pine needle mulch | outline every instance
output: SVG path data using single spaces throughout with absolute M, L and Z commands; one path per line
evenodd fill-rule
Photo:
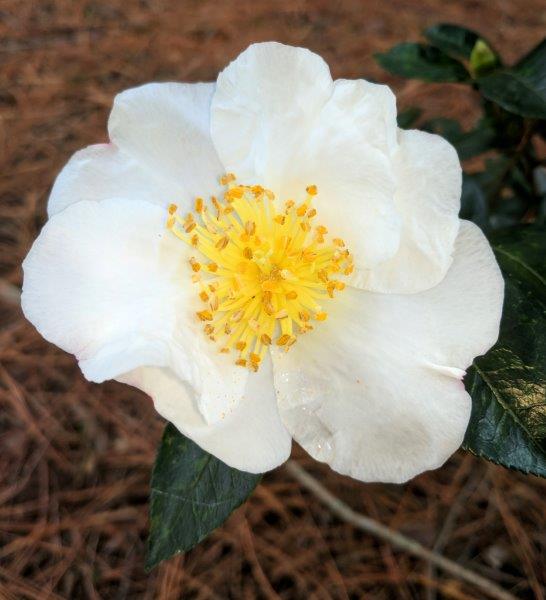
M 392 80 L 374 64 L 371 54 L 406 39 L 416 39 L 421 28 L 439 21 L 458 21 L 481 29 L 512 61 L 539 40 L 544 30 L 543 3 L 465 0 L 456 3 L 404 0 L 360 2 L 233 1 L 53 0 L 38 2 L 0 0 L 0 460 L 0 599 L 247 598 L 478 598 L 476 590 L 338 521 L 281 468 L 265 477 L 251 500 L 197 548 L 164 564 L 148 575 L 143 569 L 150 471 L 163 423 L 144 394 L 118 384 L 92 385 L 83 380 L 72 358 L 44 342 L 10 300 L 10 286 L 21 285 L 20 263 L 45 219 L 46 198 L 54 176 L 75 149 L 106 139 L 105 121 L 114 95 L 121 90 L 150 80 L 212 80 L 226 62 L 253 41 L 272 39 L 309 47 L 324 55 L 336 77 L 368 77 L 395 85 L 401 107 L 420 104 L 430 116 L 457 116 L 470 125 L 477 101 L 466 89 Z M 310 460 L 295 447 L 294 456 L 351 507 L 396 529 L 490 579 L 522 598 L 543 598 L 545 581 L 544 557 L 546 552 L 546 481 L 515 474 L 460 452 L 442 469 L 419 477 L 405 486 L 363 485 L 340 476 Z

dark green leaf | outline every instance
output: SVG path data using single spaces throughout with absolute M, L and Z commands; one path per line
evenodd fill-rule
M 247 473 L 230 467 L 206 452 L 179 432 L 173 425 L 169 423 L 165 430 L 156 459 L 151 482 L 150 513 L 150 532 L 146 568 L 151 569 L 161 561 L 181 552 L 189 550 L 225 521 L 232 511 L 243 503 L 258 484 L 261 476 Z
M 498 104 L 506 110 L 528 118 L 546 119 L 546 38 L 514 67 L 501 69 L 478 79 L 478 84 L 482 94 L 490 100 Z
M 422 126 L 423 130 L 438 134 L 444 137 L 453 144 L 457 140 L 458 140 L 463 133 L 460 123 L 454 119 L 439 117 L 425 121 Z
M 488 218 L 488 205 L 485 193 L 480 185 L 478 180 L 475 176 L 463 174 L 463 179 L 461 199 L 461 203 L 460 218 L 473 221 L 483 230 L 487 232 L 489 223 Z
M 465 132 L 460 136 L 455 145 L 461 160 L 465 160 L 478 155 L 491 149 L 497 137 L 497 132 L 486 119 L 481 119 L 476 126 L 476 127 L 467 132 Z
M 485 160 L 485 168 L 483 171 L 473 174 L 473 176 L 477 181 L 489 200 L 496 198 L 501 190 L 511 163 L 509 158 L 501 155 L 497 157 Z
M 543 224 L 546 223 L 546 167 L 539 166 L 534 169 L 533 177 L 535 188 L 538 196 L 539 204 L 537 214 L 537 221 Z
M 467 28 L 458 25 L 442 23 L 444 24 L 438 24 L 429 28 L 424 31 L 424 35 L 431 44 L 448 54 L 465 59 L 469 59 L 473 49 L 480 36 L 475 32 Z
M 436 118 L 428 121 L 423 124 L 422 128 L 427 131 L 441 135 L 447 139 L 457 150 L 460 160 L 465 160 L 482 153 L 488 150 L 492 147 L 497 134 L 487 118 L 481 119 L 473 130 L 464 132 L 458 122 L 452 119 L 442 118 Z
M 432 46 L 408 42 L 397 45 L 387 52 L 374 55 L 378 62 L 383 68 L 393 74 L 408 78 L 414 78 L 432 82 L 464 82 L 469 80 L 469 74 L 463 65 L 440 50 Z
M 422 109 L 415 107 L 409 107 L 397 114 L 397 121 L 398 127 L 406 129 L 410 128 L 417 120 L 422 114 Z
M 546 86 L 546 37 L 534 48 L 516 64 L 515 69 L 529 81 L 533 83 L 538 88 L 545 92 Z
M 476 359 L 464 382 L 473 400 L 472 414 L 463 446 L 475 454 L 507 467 L 546 477 L 546 229 L 528 226 L 498 232 L 492 240 L 493 247 L 505 279 L 505 300 L 499 341 L 486 355 Z
M 513 153 L 514 149 L 519 146 L 525 131 L 525 119 L 518 115 L 506 111 L 498 105 L 484 98 L 483 101 L 484 119 L 497 134 L 495 137 L 494 146 L 504 152 Z
M 518 225 L 526 211 L 527 204 L 520 196 L 510 195 L 501 198 L 492 212 L 489 220 L 491 229 L 504 229 L 508 227 L 512 227 Z

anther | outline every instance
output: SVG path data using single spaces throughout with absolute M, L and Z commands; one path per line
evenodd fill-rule
M 233 173 L 228 173 L 220 177 L 220 184 L 224 186 L 233 181 L 235 181 L 236 177 Z
M 291 338 L 292 337 L 288 334 L 283 334 L 277 339 L 276 343 L 278 346 L 282 346 L 288 343 L 288 342 Z
M 167 226 L 179 238 L 205 257 L 200 262 L 193 255 L 189 260 L 191 267 L 191 281 L 198 284 L 197 296 L 207 308 L 195 313 L 208 339 L 219 343 L 219 352 L 225 354 L 234 349 L 240 352 L 235 364 L 257 371 L 267 347 L 274 343 L 287 351 L 297 340 L 296 336 L 313 330 L 309 320 L 324 321 L 328 314 L 317 304 L 334 297 L 334 292 L 345 289 L 345 283 L 333 277 L 337 273 L 350 274 L 354 268 L 353 260 L 340 237 L 326 242 L 327 227 L 320 225 L 311 228 L 311 220 L 317 216 L 317 210 L 310 205 L 317 192 L 316 185 L 307 186 L 307 199 L 299 205 L 292 199 L 285 201 L 282 213 L 277 213 L 273 192 L 258 185 L 250 186 L 237 184 L 233 174 L 226 174 L 219 180 L 226 186 L 221 200 L 211 196 L 209 206 L 218 211 L 215 216 L 200 197 L 194 199 L 194 211 L 183 218 L 177 215 L 178 207 L 169 204 Z
M 199 262 L 198 263 L 194 257 L 189 258 L 189 262 L 193 271 L 197 273 L 201 268 L 201 266 Z
M 228 244 L 229 240 L 228 236 L 223 236 L 215 243 L 215 247 L 219 250 L 223 250 Z

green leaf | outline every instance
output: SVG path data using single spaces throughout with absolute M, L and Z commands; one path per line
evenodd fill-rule
M 398 45 L 386 52 L 375 55 L 377 62 L 385 69 L 393 74 L 408 78 L 414 78 L 432 82 L 462 82 L 469 81 L 469 74 L 462 64 L 433 46 L 407 42 Z
M 546 167 L 539 166 L 534 169 L 533 176 L 534 183 L 539 200 L 539 204 L 537 214 L 537 222 L 544 224 L 546 224 Z
M 477 224 L 482 230 L 487 231 L 489 226 L 488 213 L 488 205 L 485 193 L 480 184 L 478 178 L 472 175 L 463 174 L 463 178 L 461 198 L 461 207 L 459 215 L 462 219 L 470 220 Z
M 474 77 L 484 75 L 492 70 L 499 65 L 499 61 L 498 57 L 488 44 L 483 39 L 478 39 L 470 55 L 470 70 Z
M 546 119 L 546 38 L 518 63 L 512 68 L 499 69 L 488 75 L 479 78 L 477 82 L 483 96 L 499 105 L 507 111 L 529 118 Z
M 475 32 L 467 28 L 453 24 L 441 23 L 424 30 L 424 35 L 431 44 L 448 54 L 465 59 L 470 59 L 471 53 L 480 36 Z
M 455 145 L 461 160 L 466 160 L 489 150 L 494 146 L 497 136 L 497 132 L 487 119 L 481 119 L 475 127 L 469 131 L 462 134 L 456 142 Z
M 422 126 L 423 130 L 440 135 L 448 140 L 452 144 L 459 139 L 463 132 L 460 124 L 457 120 L 443 117 L 437 117 L 439 118 L 428 119 Z
M 261 476 L 240 471 L 228 466 L 202 449 L 179 432 L 173 425 L 169 424 L 165 429 L 152 474 L 150 505 L 150 530 L 146 568 L 150 569 L 175 554 L 189 550 L 225 521 L 230 514 L 248 498 L 260 480 Z
M 504 186 L 504 182 L 510 167 L 510 159 L 505 156 L 501 155 L 494 158 L 486 159 L 485 164 L 485 170 L 472 174 L 472 177 L 476 180 L 483 191 L 486 197 L 490 202 L 495 200 Z
M 492 229 L 497 229 L 499 230 L 518 225 L 526 211 L 527 204 L 521 197 L 514 195 L 510 195 L 502 197 L 490 216 L 489 222 Z
M 488 122 L 490 127 L 498 134 L 495 137 L 494 144 L 495 148 L 501 150 L 506 154 L 513 154 L 514 150 L 518 147 L 525 133 L 526 125 L 526 120 L 520 116 L 506 111 L 497 104 L 484 98 L 482 103 L 484 114 L 483 119 Z
M 497 232 L 491 241 L 505 280 L 505 297 L 499 342 L 484 356 L 477 358 L 464 380 L 473 402 L 472 413 L 463 446 L 473 453 L 510 468 L 546 477 L 546 227 L 527 226 Z
M 397 117 L 397 121 L 398 127 L 406 129 L 410 128 L 418 119 L 422 113 L 422 109 L 415 107 L 408 107 L 408 108 L 398 113 Z

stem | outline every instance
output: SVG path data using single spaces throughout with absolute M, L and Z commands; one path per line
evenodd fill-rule
M 338 517 L 342 520 L 388 543 L 394 547 L 433 564 L 453 576 L 474 586 L 491 597 L 500 600 L 517 600 L 514 596 L 487 579 L 447 558 L 428 549 L 417 542 L 364 515 L 357 513 L 330 492 L 301 466 L 290 459 L 285 466 L 289 473 Z

